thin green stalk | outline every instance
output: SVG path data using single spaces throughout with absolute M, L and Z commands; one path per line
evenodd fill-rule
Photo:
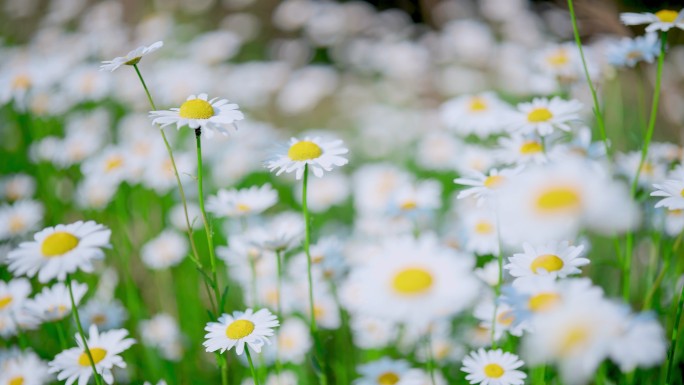
M 282 265 L 282 252 L 279 248 L 275 251 L 277 262 L 277 299 L 276 310 L 277 316 L 281 323 L 282 323 L 284 319 L 282 312 L 282 280 L 283 276 Z M 278 351 L 276 352 L 275 363 L 276 373 L 279 379 L 282 371 L 282 364 L 280 358 L 280 347 L 278 347 Z
M 666 380 L 665 384 L 670 385 L 673 371 L 676 351 L 678 339 L 679 332 L 679 328 L 681 321 L 682 309 L 684 305 L 684 285 L 682 285 L 682 289 L 680 294 L 676 311 L 671 339 L 670 348 L 668 352 L 668 364 L 667 369 Z
M 75 301 L 71 282 L 71 278 L 68 273 L 66 277 L 66 281 L 69 291 L 70 299 L 72 307 L 72 313 L 80 336 L 87 356 L 88 356 L 89 360 L 95 379 L 96 385 L 102 385 L 102 382 L 96 368 L 94 359 L 93 358 L 84 333 L 80 319 Z
M 597 93 L 591 78 L 586 61 L 578 28 L 573 2 L 572 0 L 568 0 L 568 6 L 572 22 L 575 41 L 579 51 L 584 73 L 591 92 L 593 103 L 594 104 L 593 109 L 599 130 L 605 149 L 607 158 L 612 161 L 612 153 L 608 141 L 605 128 L 605 122 L 598 99 Z
M 66 336 L 63 325 L 62 320 L 58 320 L 53 323 L 57 334 L 61 350 L 66 350 L 68 347 Z
M 245 350 L 250 368 L 251 372 L 255 385 L 259 385 L 261 383 L 260 382 L 256 373 L 255 368 L 253 364 L 252 358 L 248 347 L 245 347 Z
M 436 385 L 435 372 L 435 363 L 434 356 L 432 352 L 431 336 L 428 331 L 425 341 L 425 346 L 427 354 L 427 369 L 430 376 L 431 385 Z
M 498 200 L 495 206 L 496 214 L 496 225 L 498 254 L 497 258 L 498 262 L 498 278 L 497 283 L 495 286 L 495 298 L 491 329 L 491 333 L 492 349 L 497 349 L 497 342 L 495 336 L 496 326 L 498 307 L 498 299 L 501 293 L 501 287 L 503 279 L 503 251 L 500 230 L 499 215 L 498 204 Z

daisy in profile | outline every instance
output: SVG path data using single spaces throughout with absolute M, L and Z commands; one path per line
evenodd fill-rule
M 18 248 L 10 252 L 7 258 L 10 271 L 17 275 L 38 276 L 38 280 L 43 283 L 55 278 L 62 281 L 66 279 L 66 275 L 81 270 L 87 272 L 92 272 L 94 268 L 93 261 L 103 259 L 104 255 L 102 248 L 110 247 L 109 242 L 111 231 L 104 226 L 91 221 L 85 222 L 80 221 L 67 225 L 59 225 L 42 230 L 34 235 L 34 241 L 20 243 Z
M 268 183 L 260 187 L 254 186 L 247 189 L 235 189 L 227 190 L 223 189 L 219 190 L 216 196 L 209 196 L 207 203 L 207 210 L 220 217 L 226 217 L 237 218 L 246 216 L 259 214 L 277 203 L 278 197 L 278 193 Z
M 78 347 L 68 349 L 58 354 L 53 361 L 49 362 L 49 373 L 56 373 L 59 381 L 66 380 L 66 384 L 70 385 L 77 381 L 79 385 L 85 385 L 93 374 L 91 363 L 95 365 L 95 368 L 107 384 L 114 384 L 114 378 L 112 372 L 113 367 L 125 368 L 126 364 L 120 355 L 136 342 L 133 338 L 126 338 L 129 331 L 122 329 L 112 330 L 107 332 L 99 333 L 96 326 L 92 325 L 89 329 L 89 336 L 87 340 L 87 346 L 90 352 L 89 356 L 80 336 L 76 334 L 76 340 Z
M 183 340 L 184 336 L 181 331 L 177 321 L 171 315 L 164 313 L 160 313 L 147 320 L 140 321 L 139 328 L 140 334 L 142 341 L 146 346 L 150 346 L 156 348 L 161 356 L 168 360 L 176 362 L 180 361 L 183 355 Z
M 355 380 L 352 385 L 387 385 L 391 384 L 412 385 L 422 385 L 422 372 L 411 368 L 411 366 L 407 361 L 401 360 L 395 360 L 386 357 L 360 366 L 356 369 L 362 377 Z
M 261 309 L 255 312 L 250 308 L 243 312 L 237 311 L 232 314 L 223 314 L 218 320 L 218 322 L 209 322 L 205 328 L 208 333 L 205 336 L 205 341 L 203 344 L 208 352 L 220 351 L 222 353 L 235 347 L 236 355 L 242 355 L 246 346 L 259 353 L 265 344 L 270 344 L 268 337 L 275 335 L 273 329 L 279 325 L 277 318 L 268 309 Z
M 580 267 L 589 264 L 590 261 L 586 258 L 581 258 L 584 250 L 584 245 L 571 246 L 566 240 L 562 242 L 549 242 L 545 244 L 534 246 L 529 243 L 523 243 L 523 253 L 518 253 L 509 258 L 510 263 L 503 267 L 509 271 L 510 275 L 518 279 L 535 275 L 549 275 L 555 278 L 564 278 L 569 275 L 581 273 Z
M 633 39 L 629 38 L 624 38 L 608 47 L 607 53 L 608 59 L 611 64 L 621 67 L 633 67 L 639 62 L 643 61 L 651 64 L 659 54 L 660 48 L 660 43 L 656 32 L 648 33 L 643 36 L 639 36 Z
M 184 103 L 178 108 L 172 108 L 168 110 L 151 111 L 150 114 L 153 124 L 159 124 L 162 128 L 174 124 L 179 129 L 184 126 L 197 130 L 204 131 L 207 138 L 213 137 L 214 133 L 218 132 L 228 136 L 230 132 L 229 128 L 236 129 L 235 122 L 244 119 L 244 115 L 239 109 L 237 104 L 230 103 L 225 99 L 214 98 L 208 101 L 208 95 L 203 93 L 198 95 L 190 95 Z
M 343 144 L 342 140 L 325 141 L 318 137 L 312 138 L 306 137 L 302 140 L 293 137 L 290 140 L 287 151 L 276 155 L 274 159 L 267 162 L 266 166 L 271 172 L 275 171 L 277 176 L 284 172 L 289 173 L 294 171 L 297 179 L 301 179 L 304 173 L 305 166 L 308 166 L 316 177 L 322 177 L 325 171 L 331 171 L 334 166 L 340 167 L 348 163 L 347 159 L 341 155 L 348 154 L 348 149 Z
M 684 180 L 679 180 L 671 179 L 666 181 L 662 184 L 656 184 L 652 185 L 657 189 L 649 195 L 656 197 L 663 197 L 655 206 L 654 208 L 665 207 L 669 210 L 679 210 L 684 209 Z
M 72 309 L 68 287 L 64 283 L 60 282 L 50 287 L 46 287 L 31 300 L 26 305 L 29 311 L 33 313 L 42 320 L 47 321 L 58 321 L 69 315 Z M 76 305 L 78 305 L 88 289 L 87 285 L 73 281 L 72 288 Z
M 508 352 L 504 352 L 500 349 L 487 351 L 481 348 L 477 351 L 471 352 L 463 361 L 463 366 L 461 370 L 467 373 L 466 379 L 472 384 L 495 385 L 523 385 L 526 374 L 519 370 L 524 364 L 517 355 Z
M 142 58 L 144 56 L 157 50 L 163 46 L 163 41 L 158 41 L 148 46 L 141 46 L 131 51 L 125 56 L 121 57 L 117 57 L 111 60 L 107 61 L 103 61 L 100 67 L 100 71 L 108 71 L 113 72 L 121 66 L 126 65 L 132 66 L 138 64 Z
M 646 32 L 650 32 L 661 31 L 666 32 L 673 28 L 684 29 L 684 10 L 677 11 L 675 10 L 664 9 L 653 13 L 622 13 L 620 16 L 620 20 L 626 25 L 638 25 L 649 24 L 646 28 Z
M 532 102 L 520 103 L 517 107 L 517 112 L 511 115 L 509 122 L 509 129 L 515 133 L 530 134 L 536 132 L 543 137 L 551 134 L 557 129 L 565 131 L 571 131 L 570 123 L 579 120 L 579 113 L 582 108 L 582 104 L 576 100 L 567 101 L 557 97 L 551 99 L 543 98 L 535 98 Z

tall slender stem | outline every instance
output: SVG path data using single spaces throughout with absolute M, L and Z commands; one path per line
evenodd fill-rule
M 600 134 L 605 148 L 606 154 L 609 160 L 612 160 L 612 153 L 608 141 L 605 128 L 605 122 L 598 99 L 597 93 L 591 78 L 586 61 L 578 28 L 576 17 L 572 0 L 568 0 L 568 6 L 572 22 L 575 41 L 579 51 L 584 73 L 591 93 L 594 106 L 593 108 Z
M 255 385 L 259 385 L 261 383 L 260 382 L 256 373 L 252 359 L 250 352 L 248 347 L 245 347 L 245 350 L 250 368 L 251 372 Z
M 72 313 L 80 336 L 82 340 L 83 345 L 94 375 L 96 384 L 98 385 L 102 385 L 101 380 L 96 368 L 94 359 L 93 358 L 84 333 L 78 312 L 74 297 L 70 275 L 67 274 L 66 281 L 69 291 L 70 298 L 72 309 Z
M 284 319 L 282 312 L 282 280 L 283 276 L 282 265 L 282 249 L 276 249 L 275 251 L 277 262 L 277 286 L 276 290 L 277 294 L 276 301 L 276 310 L 278 319 L 282 322 Z M 276 373 L 279 379 L 282 371 L 282 364 L 280 358 L 280 346 L 279 344 L 276 352 L 275 363 Z
M 679 298 L 675 316 L 671 340 L 670 348 L 668 354 L 668 364 L 667 369 L 666 380 L 665 384 L 670 385 L 674 364 L 677 345 L 679 332 L 679 326 L 681 322 L 682 309 L 684 305 L 684 285 L 683 283 L 681 292 Z

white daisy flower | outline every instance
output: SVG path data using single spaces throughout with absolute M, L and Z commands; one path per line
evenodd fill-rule
M 37 228 L 43 220 L 44 208 L 41 202 L 30 200 L 20 200 L 10 205 L 6 204 L 0 206 L 0 240 L 4 240 L 21 236 Z
M 532 163 L 539 164 L 546 163 L 548 159 L 544 151 L 544 146 L 541 141 L 537 136 L 513 135 L 510 137 L 502 137 L 498 143 L 501 148 L 497 153 L 497 157 L 504 163 L 509 164 L 521 164 Z
M 208 352 L 220 351 L 222 353 L 234 347 L 237 355 L 243 354 L 246 345 L 253 350 L 258 353 L 265 344 L 270 344 L 268 337 L 275 335 L 273 329 L 280 325 L 276 316 L 266 309 L 261 309 L 255 312 L 250 308 L 244 312 L 236 311 L 232 315 L 224 314 L 218 319 L 218 322 L 209 322 L 205 328 L 208 333 L 205 336 L 205 341 L 203 344 Z
M 567 101 L 557 97 L 551 99 L 543 98 L 536 98 L 531 102 L 518 104 L 516 113 L 512 114 L 509 123 L 509 129 L 513 132 L 519 132 L 525 134 L 536 132 L 543 137 L 551 134 L 557 129 L 570 132 L 572 127 L 568 124 L 579 119 L 579 113 L 582 108 L 582 104 L 576 100 Z
M 495 303 L 491 300 L 486 300 L 479 303 L 476 307 L 473 314 L 480 321 L 479 326 L 484 329 L 488 330 L 491 337 L 491 330 L 493 323 L 495 328 L 494 335 L 494 339 L 498 341 L 504 335 L 506 331 L 515 336 L 521 336 L 524 330 L 524 324 L 517 322 L 514 310 L 509 304 L 501 303 L 495 307 Z
M 0 198 L 12 202 L 24 199 L 30 199 L 36 191 L 36 181 L 34 177 L 26 174 L 18 173 L 0 178 Z
M 172 230 L 166 230 L 146 243 L 142 248 L 140 253 L 143 261 L 148 268 L 157 270 L 164 269 L 178 265 L 187 256 L 189 248 L 187 237 L 180 234 Z
M 178 361 L 182 358 L 183 350 L 183 346 L 182 342 L 183 336 L 175 318 L 168 314 L 164 313 L 158 313 L 150 319 L 141 321 L 139 325 L 140 335 L 144 344 L 150 346 L 157 348 L 160 354 L 166 359 L 173 361 Z
M 357 370 L 362 377 L 354 380 L 353 385 L 386 385 L 390 384 L 397 385 L 422 385 L 422 373 L 416 369 L 412 369 L 410 364 L 406 361 L 402 360 L 395 360 L 386 357 L 369 363 L 360 365 Z
M 107 61 L 103 61 L 100 67 L 101 72 L 106 70 L 112 72 L 119 68 L 120 66 L 124 65 L 128 65 L 132 66 L 138 64 L 142 57 L 157 50 L 163 46 L 163 41 L 158 41 L 148 46 L 141 46 L 131 51 L 125 56 L 121 57 L 117 57 L 111 60 Z
M 218 191 L 216 196 L 210 196 L 207 201 L 207 210 L 220 217 L 231 217 L 233 218 L 259 214 L 277 203 L 278 199 L 278 193 L 268 183 L 260 187 L 254 186 L 244 189 L 234 189 L 228 190 L 222 189 Z
M 461 370 L 467 373 L 466 379 L 472 384 L 493 385 L 523 385 L 526 374 L 518 369 L 524 365 L 517 355 L 508 352 L 504 352 L 500 349 L 487 351 L 481 348 L 477 351 L 471 352 L 463 361 L 463 366 Z
M 657 365 L 666 358 L 667 344 L 663 328 L 656 317 L 651 313 L 642 313 L 627 318 L 622 328 L 622 333 L 612 342 L 610 350 L 610 356 L 620 367 L 623 373 L 627 373 L 632 371 L 637 367 L 651 367 Z
M 41 359 L 37 354 L 28 350 L 26 350 L 18 354 L 9 353 L 7 358 L 0 356 L 0 369 L 3 371 L 0 374 L 0 384 L 7 385 L 40 385 L 49 383 L 52 379 L 49 373 L 47 363 Z M 0 355 L 4 355 L 2 351 L 0 351 Z
M 515 168 L 513 169 L 501 169 L 503 170 L 491 169 L 487 175 L 477 171 L 473 171 L 469 174 L 470 178 L 458 178 L 454 179 L 454 183 L 472 187 L 464 189 L 457 194 L 457 199 L 464 199 L 472 196 L 476 198 L 478 206 L 482 206 L 488 199 L 496 195 L 496 190 L 510 178 L 518 174 L 522 168 Z
M 112 372 L 113 367 L 125 368 L 126 364 L 120 355 L 136 342 L 133 338 L 126 338 L 129 331 L 122 329 L 112 330 L 107 332 L 99 333 L 96 326 L 92 325 L 89 329 L 89 336 L 87 340 L 87 345 L 90 351 L 90 358 L 78 333 L 75 337 L 78 347 L 65 350 L 57 355 L 53 361 L 49 362 L 49 373 L 56 373 L 59 381 L 66 381 L 66 385 L 70 385 L 77 381 L 79 385 L 86 385 L 93 374 L 91 363 L 95 365 L 97 371 L 107 384 L 113 384 L 114 380 Z
M 388 209 L 391 214 L 417 216 L 422 213 L 427 214 L 440 208 L 441 202 L 442 184 L 435 180 L 427 180 L 418 182 L 407 183 L 397 188 L 395 192 L 391 196 Z
M 352 335 L 355 346 L 364 349 L 380 349 L 385 347 L 396 340 L 398 334 L 399 328 L 397 324 L 381 318 L 363 315 L 353 315 L 350 322 L 350 327 L 353 332 Z
M 28 296 L 31 292 L 31 283 L 25 278 L 17 278 L 8 282 L 0 281 L 0 336 L 7 337 L 14 335 L 18 329 L 31 329 L 37 325 L 38 321 L 34 315 L 26 311 L 25 307 L 28 301 Z
M 343 146 L 343 140 L 325 141 L 318 137 L 311 138 L 305 137 L 302 141 L 293 137 L 290 140 L 287 151 L 277 155 L 274 159 L 267 162 L 266 166 L 271 172 L 276 171 L 276 175 L 280 175 L 284 172 L 288 173 L 296 171 L 296 179 L 301 179 L 303 175 L 305 167 L 307 164 L 315 176 L 320 178 L 324 175 L 324 171 L 331 171 L 334 166 L 340 167 L 348 163 L 348 160 L 340 155 L 348 153 L 348 149 Z
M 285 320 L 279 329 L 277 338 L 274 344 L 264 348 L 264 354 L 276 356 L 283 362 L 289 362 L 297 364 L 301 364 L 305 362 L 307 351 L 308 353 L 312 345 L 312 340 L 308 325 L 302 319 L 293 317 Z
M 666 32 L 673 28 L 677 28 L 684 29 L 684 10 L 677 11 L 673 10 L 664 9 L 653 13 L 622 13 L 620 16 L 620 20 L 626 25 L 636 25 L 649 24 L 646 28 L 646 32 L 662 31 Z
M 489 254 L 496 255 L 499 253 L 499 236 L 497 218 L 493 210 L 484 207 L 468 210 L 461 219 L 461 227 L 463 234 L 465 250 L 472 252 L 478 255 L 485 255 Z
M 621 67 L 634 67 L 638 62 L 643 61 L 651 64 L 659 54 L 660 48 L 660 42 L 657 33 L 652 33 L 648 33 L 643 36 L 639 36 L 633 39 L 626 37 L 613 43 L 609 46 L 607 51 L 608 61 L 613 65 Z
M 66 280 L 66 275 L 80 270 L 91 273 L 94 269 L 93 261 L 103 259 L 104 255 L 102 248 L 110 247 L 109 240 L 111 231 L 104 226 L 91 221 L 85 222 L 80 221 L 67 225 L 59 225 L 42 230 L 34 235 L 34 241 L 22 242 L 19 247 L 8 254 L 9 270 L 18 275 L 26 275 L 30 277 L 38 276 L 39 281 L 43 283 L 55 278 L 61 281 Z
M 97 296 L 90 300 L 78 310 L 79 316 L 84 328 L 88 328 L 91 325 L 96 325 L 98 329 L 103 331 L 112 329 L 121 328 L 124 322 L 128 317 L 128 313 L 125 307 L 117 299 L 107 300 Z
M 492 92 L 488 92 L 477 95 L 467 95 L 454 98 L 444 103 L 440 108 L 440 116 L 443 123 L 449 128 L 464 136 L 474 134 L 481 138 L 485 138 L 490 135 L 500 133 L 505 126 L 502 123 L 502 116 L 511 112 L 511 107 L 501 100 Z
M 68 287 L 64 283 L 60 282 L 50 287 L 46 287 L 31 300 L 26 305 L 29 311 L 33 313 L 42 320 L 47 321 L 58 321 L 69 315 L 72 309 Z M 88 290 L 88 285 L 72 281 L 72 288 L 75 302 L 77 306 Z
M 656 184 L 652 185 L 658 190 L 651 193 L 650 196 L 661 197 L 665 197 L 655 204 L 655 208 L 665 207 L 669 210 L 679 210 L 684 209 L 684 180 L 674 180 L 667 180 L 662 184 Z
M 538 275 L 549 275 L 555 278 L 564 278 L 570 275 L 582 273 L 579 267 L 589 264 L 590 261 L 586 258 L 580 258 L 584 250 L 584 245 L 573 246 L 567 241 L 561 242 L 551 242 L 541 245 L 534 246 L 529 243 L 523 243 L 523 253 L 517 253 L 507 259 L 511 262 L 503 267 L 509 270 L 510 275 L 518 279 Z
M 230 126 L 236 130 L 235 122 L 244 119 L 244 115 L 239 109 L 237 104 L 229 103 L 229 100 L 214 98 L 208 101 L 208 95 L 203 93 L 196 96 L 191 94 L 184 103 L 178 108 L 172 108 L 168 110 L 151 111 L 149 116 L 152 120 L 153 124 L 159 124 L 162 128 L 175 123 L 177 130 L 184 126 L 197 130 L 203 130 L 207 138 L 212 138 L 215 132 L 219 132 L 227 136 L 231 131 L 226 127 Z

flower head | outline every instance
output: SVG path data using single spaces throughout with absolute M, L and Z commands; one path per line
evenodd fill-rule
M 481 348 L 477 351 L 471 352 L 463 361 L 463 366 L 461 370 L 467 373 L 466 379 L 472 384 L 495 385 L 523 385 L 526 374 L 521 371 L 515 370 L 525 365 L 515 354 L 504 352 L 500 349 L 487 351 Z
M 677 28 L 684 29 L 684 10 L 676 11 L 674 10 L 664 9 L 653 13 L 622 13 L 620 16 L 621 21 L 626 25 L 636 25 L 649 24 L 646 28 L 646 32 L 664 31 L 665 32 L 675 27 Z
M 276 317 L 268 309 L 261 309 L 255 312 L 250 308 L 244 312 L 236 311 L 232 315 L 224 314 L 218 320 L 218 322 L 209 322 L 205 328 L 207 332 L 204 344 L 208 352 L 220 351 L 222 353 L 234 347 L 237 355 L 241 355 L 244 351 L 246 345 L 257 353 L 259 353 L 264 345 L 270 343 L 268 337 L 273 336 L 275 327 L 279 326 L 279 322 Z
M 178 108 L 172 108 L 168 110 L 151 111 L 150 116 L 154 124 L 159 124 L 163 127 L 173 124 L 179 129 L 186 125 L 192 129 L 204 130 L 208 138 L 211 138 L 215 132 L 219 132 L 227 136 L 230 132 L 227 127 L 235 128 L 235 122 L 244 119 L 244 115 L 239 109 L 237 104 L 229 103 L 229 100 L 214 98 L 208 101 L 208 95 L 203 93 L 196 96 L 191 94 L 184 103 Z
M 158 41 L 149 46 L 141 46 L 131 51 L 125 56 L 121 57 L 117 57 L 111 60 L 107 61 L 103 61 L 100 67 L 101 72 L 106 70 L 112 72 L 119 68 L 122 65 L 136 65 L 142 58 L 144 56 L 157 50 L 163 46 L 163 41 Z
M 301 179 L 303 175 L 305 167 L 307 164 L 316 177 L 322 177 L 325 171 L 331 171 L 334 166 L 342 166 L 348 163 L 348 160 L 340 155 L 348 153 L 348 149 L 344 147 L 342 140 L 325 141 L 318 137 L 312 138 L 306 137 L 302 140 L 295 138 L 291 138 L 287 151 L 278 155 L 266 165 L 271 172 L 276 170 L 276 176 L 284 172 L 288 173 L 296 171 L 296 179 Z

